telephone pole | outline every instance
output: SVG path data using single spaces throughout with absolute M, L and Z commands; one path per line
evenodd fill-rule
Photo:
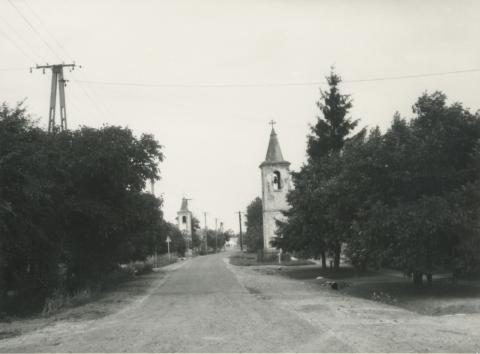
M 240 211 L 238 211 L 239 219 L 239 225 L 240 241 L 240 247 L 243 252 L 243 240 L 242 227 L 242 223 L 241 216 L 242 212 Z
M 209 251 L 208 250 L 208 246 L 207 243 L 208 243 L 207 241 L 208 237 L 207 232 L 208 234 L 207 223 L 207 212 L 202 213 L 204 214 L 204 218 L 205 234 L 205 252 Z
M 67 121 L 65 99 L 65 88 L 67 80 L 64 79 L 63 68 L 70 68 L 70 71 L 74 70 L 77 64 L 67 64 L 41 65 L 43 66 L 36 65 L 35 69 L 41 69 L 45 75 L 45 69 L 50 69 L 52 72 L 51 88 L 50 103 L 49 113 L 48 132 L 50 133 L 54 131 L 55 123 L 56 100 L 57 92 L 57 85 L 59 90 L 60 112 L 60 130 L 63 131 L 67 129 Z M 31 73 L 34 68 L 31 68 L 30 71 Z
M 215 252 L 217 252 L 218 242 L 218 218 L 215 218 Z

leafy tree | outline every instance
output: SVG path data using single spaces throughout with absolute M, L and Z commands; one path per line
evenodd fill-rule
M 56 210 L 63 205 L 64 187 L 61 183 L 66 174 L 65 169 L 57 163 L 62 160 L 62 153 L 49 135 L 36 127 L 21 103 L 14 108 L 10 108 L 4 103 L 0 108 L 0 232 L 2 236 L 0 240 L 0 306 L 7 290 L 16 291 L 20 300 L 25 305 L 18 308 L 13 304 L 7 303 L 10 310 L 28 310 L 32 307 L 39 307 L 43 299 L 57 283 L 57 270 L 61 255 L 61 246 L 64 235 L 60 215 Z
M 256 252 L 263 249 L 263 215 L 262 202 L 261 198 L 257 197 L 247 206 L 246 225 L 247 229 L 244 238 L 247 249 L 250 252 Z
M 413 109 L 416 116 L 409 122 L 396 115 L 390 129 L 382 136 L 378 132 L 354 149 L 346 148 L 343 157 L 346 161 L 343 176 L 348 172 L 356 180 L 357 192 L 363 190 L 363 203 L 358 207 L 356 221 L 351 225 L 355 231 L 349 241 L 348 252 L 354 263 L 393 267 L 413 275 L 415 284 L 421 284 L 423 274 L 427 274 L 429 281 L 433 272 L 449 270 L 456 274 L 462 271 L 471 271 L 478 266 L 478 252 L 480 245 L 478 217 L 480 210 L 479 199 L 474 198 L 479 181 L 479 160 L 478 148 L 480 136 L 480 116 L 472 114 L 457 103 L 447 107 L 445 94 L 436 92 L 430 95 L 424 94 L 419 98 Z
M 480 116 L 469 112 L 458 103 L 447 105 L 445 94 L 438 92 L 422 95 L 413 106 L 414 117 L 409 121 L 395 114 L 391 127 L 383 135 L 377 127 L 368 134 L 363 131 L 348 138 L 345 132 L 356 123 L 338 126 L 330 132 L 342 131 L 343 140 L 324 134 L 333 124 L 319 123 L 315 131 L 324 139 L 309 138 L 309 149 L 309 160 L 299 173 L 292 173 L 296 188 L 288 194 L 288 200 L 292 207 L 287 213 L 288 221 L 280 224 L 275 246 L 313 256 L 329 251 L 333 252 L 336 266 L 338 266 L 340 243 L 347 243 L 346 253 L 356 267 L 393 267 L 413 276 L 414 284 L 421 285 L 424 274 L 431 281 L 433 272 L 449 270 L 457 275 L 461 272 L 471 272 L 479 269 L 480 231 L 480 201 L 478 189 L 480 182 Z M 325 116 L 333 112 L 347 112 L 349 107 L 348 101 L 336 98 L 327 102 L 345 102 L 344 109 L 325 108 L 329 105 L 320 106 Z
M 22 309 L 40 307 L 44 299 L 57 288 L 65 287 L 72 291 L 99 281 L 111 270 L 115 269 L 118 263 L 143 259 L 152 252 L 162 221 L 161 200 L 143 192 L 147 180 L 159 178 L 157 165 L 163 158 L 160 145 L 149 134 L 136 138 L 129 129 L 107 126 L 100 129 L 84 128 L 73 131 L 47 133 L 36 126 L 21 104 L 12 109 L 5 104 L 0 107 L 0 233 L 0 307 L 5 300 L 5 290 L 13 291 L 18 294 L 15 298 Z M 2 305 L 10 310 L 15 310 L 15 304 L 10 303 Z
M 210 249 L 215 251 L 213 252 L 218 252 L 218 250 L 223 248 L 228 240 L 229 240 L 231 236 L 230 232 L 222 232 L 214 230 L 207 230 L 207 249 Z
M 191 224 L 192 228 L 191 235 L 192 233 L 192 243 L 191 245 L 192 249 L 196 250 L 198 251 L 201 247 L 202 240 L 201 239 L 199 233 L 198 235 L 198 230 L 200 230 L 200 221 L 194 216 L 192 216 L 192 220 Z
M 326 267 L 326 252 L 333 253 L 335 269 L 339 267 L 341 247 L 346 238 L 345 226 L 352 214 L 342 209 L 347 203 L 340 205 L 333 188 L 326 188 L 337 184 L 336 177 L 341 168 L 340 157 L 345 144 L 349 139 L 349 135 L 359 122 L 350 118 L 348 114 L 352 106 L 352 101 L 349 95 L 341 94 L 339 90 L 341 77 L 332 71 L 327 78 L 329 87 L 328 91 L 321 91 L 321 98 L 316 104 L 321 113 L 315 125 L 311 127 L 311 133 L 308 137 L 307 148 L 308 161 L 298 173 L 292 173 L 295 189 L 288 193 L 287 199 L 292 208 L 284 214 L 288 217 L 286 223 L 279 222 L 278 237 L 273 244 L 285 250 L 313 256 L 321 255 L 323 267 Z
M 68 132 L 70 141 L 66 141 L 65 151 L 68 151 L 69 171 L 68 187 L 66 191 L 66 208 L 65 219 L 68 220 L 69 230 L 65 245 L 67 254 L 68 276 L 76 288 L 78 278 L 84 282 L 95 281 L 97 277 L 116 267 L 119 262 L 126 262 L 137 256 L 132 240 L 139 235 L 132 232 L 136 230 L 146 232 L 144 228 L 156 224 L 137 222 L 146 216 L 140 213 L 150 210 L 150 220 L 156 216 L 162 218 L 157 214 L 160 204 L 148 196 L 141 196 L 148 180 L 159 178 L 157 167 L 157 162 L 163 159 L 159 144 L 150 135 L 143 135 L 137 140 L 133 135 L 130 129 L 106 126 L 98 129 L 84 127 L 76 131 Z M 149 203 L 151 207 L 146 207 L 144 203 Z M 132 209 L 132 204 L 137 205 Z
M 164 254 L 168 252 L 167 238 L 170 237 L 171 242 L 170 245 L 170 252 L 178 254 L 180 256 L 184 256 L 186 249 L 186 240 L 183 234 L 175 224 L 169 222 L 163 221 L 162 224 L 162 228 L 158 238 L 157 239 L 157 253 Z
M 315 185 L 317 185 L 319 176 L 314 170 L 316 165 L 305 165 L 299 173 L 292 172 L 292 178 L 296 188 L 288 193 L 287 200 L 291 206 L 290 210 L 284 213 L 288 217 L 287 222 L 277 221 L 278 230 L 277 237 L 273 240 L 272 245 L 281 249 L 294 252 L 303 257 L 315 257 L 322 256 L 323 267 L 326 268 L 326 240 L 323 233 L 317 229 L 317 225 L 323 222 L 321 219 L 324 215 L 323 211 L 316 209 L 319 205 L 314 200 Z
M 406 214 L 409 222 L 404 233 L 395 232 L 394 240 L 399 246 L 393 256 L 393 264 L 414 274 L 417 282 L 421 281 L 421 273 L 431 274 L 439 269 L 459 270 L 458 264 L 464 256 L 458 250 L 465 233 L 465 225 L 474 223 L 461 215 L 478 214 L 479 203 L 472 203 L 469 208 L 461 208 L 467 198 L 465 191 L 478 182 L 479 176 L 477 167 L 478 159 L 475 154 L 480 138 L 480 116 L 472 114 L 458 103 L 447 106 L 445 94 L 438 92 L 432 94 L 423 94 L 413 107 L 414 117 L 409 124 L 412 137 L 409 141 L 414 144 L 404 158 L 408 161 L 410 178 L 406 183 L 398 183 L 405 196 L 399 197 L 391 204 L 394 214 L 400 218 Z M 463 219 L 465 224 L 459 223 Z

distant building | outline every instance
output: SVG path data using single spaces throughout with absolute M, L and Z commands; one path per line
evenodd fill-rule
M 270 241 L 275 237 L 276 225 L 275 220 L 280 220 L 284 219 L 282 212 L 288 210 L 289 207 L 286 198 L 287 193 L 291 188 L 291 178 L 289 168 L 290 162 L 284 160 L 276 133 L 272 123 L 272 128 L 265 161 L 260 164 L 262 184 L 262 198 L 263 220 L 264 251 L 274 251 L 275 249 L 270 245 Z
M 190 210 L 189 212 L 188 205 L 188 199 L 184 198 L 182 198 L 181 208 L 180 209 L 177 213 L 177 222 L 179 230 L 186 236 L 190 238 L 191 238 L 192 232 L 192 214 Z
M 239 245 L 239 241 L 237 236 L 233 235 L 232 235 L 228 241 L 226 243 L 226 247 L 229 248 L 233 248 L 238 246 Z

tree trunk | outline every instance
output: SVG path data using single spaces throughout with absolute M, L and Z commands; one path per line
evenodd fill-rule
M 413 282 L 416 288 L 417 287 L 421 287 L 423 283 L 423 274 L 420 272 L 416 272 L 418 271 L 414 272 L 413 273 Z
M 456 285 L 458 280 L 459 274 L 460 272 L 456 269 L 455 268 L 452 272 L 452 283 Z
M 340 260 L 341 248 L 341 244 L 339 243 L 335 245 L 334 254 L 334 269 L 337 270 L 339 269 L 340 265 Z
M 432 285 L 432 274 L 427 274 L 427 278 L 428 284 L 431 288 Z
M 325 251 L 322 251 L 321 255 L 322 263 L 322 269 L 327 269 L 326 255 Z

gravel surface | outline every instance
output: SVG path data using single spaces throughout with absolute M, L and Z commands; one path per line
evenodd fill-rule
M 478 352 L 480 348 L 479 327 L 480 315 L 442 316 L 430 317 L 374 302 L 346 296 L 310 283 L 257 271 L 254 267 L 239 267 L 228 264 L 227 253 L 199 257 L 166 267 L 165 271 L 152 275 L 150 288 L 140 295 L 136 293 L 131 301 L 120 302 L 97 318 L 82 316 L 60 319 L 13 337 L 0 340 L 0 352 L 253 352 L 371 352 L 375 351 L 390 352 Z

